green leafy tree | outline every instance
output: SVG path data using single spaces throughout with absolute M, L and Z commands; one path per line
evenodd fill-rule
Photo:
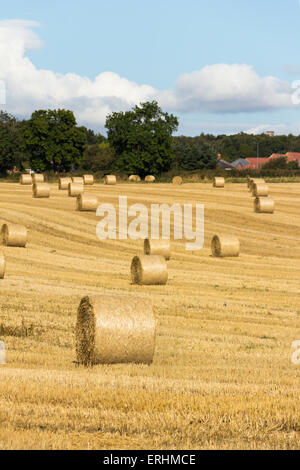
M 76 120 L 72 111 L 60 109 L 58 110 L 39 110 L 34 112 L 24 127 L 23 131 L 26 148 L 30 155 L 30 162 L 32 169 L 42 171 L 48 170 L 59 171 L 69 171 L 73 168 L 77 168 L 81 165 L 83 157 L 83 153 L 86 142 L 86 127 L 76 127 Z
M 281 157 L 274 159 L 270 159 L 265 165 L 264 163 L 263 169 L 285 169 L 287 168 L 287 164 L 286 157 Z
M 16 118 L 0 110 L 0 173 L 4 174 L 7 170 L 11 170 L 15 166 L 21 169 L 22 163 L 21 163 L 24 158 L 24 143 L 22 133 L 22 122 L 17 121 Z
M 208 169 L 212 169 L 216 168 L 217 164 L 217 152 L 215 148 L 207 142 L 200 143 L 192 139 L 184 138 L 177 138 L 175 145 L 175 166 L 179 169 L 187 170 Z
M 115 151 L 114 166 L 117 170 L 138 174 L 142 177 L 149 173 L 157 175 L 169 169 L 174 155 L 173 148 L 172 133 L 177 130 L 178 124 L 178 118 L 163 112 L 156 101 L 143 103 L 139 106 L 135 106 L 131 111 L 123 112 L 115 112 L 107 116 L 105 127 L 108 129 L 108 141 Z
M 300 168 L 298 161 L 291 161 L 287 163 L 287 168 L 290 170 L 299 170 Z
M 103 141 L 102 143 L 98 144 L 91 145 L 87 145 L 84 151 L 84 154 L 82 166 L 85 169 L 95 172 L 103 170 L 110 170 L 113 160 L 114 152 L 108 142 Z
M 101 143 L 106 141 L 106 138 L 100 133 L 96 134 L 93 130 L 89 129 L 86 130 L 87 144 L 90 145 L 101 144 Z

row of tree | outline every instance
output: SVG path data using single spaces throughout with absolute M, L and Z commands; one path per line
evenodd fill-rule
M 300 135 L 296 136 L 291 134 L 287 135 L 280 135 L 272 137 L 266 134 L 254 135 L 243 133 L 228 136 L 226 135 L 217 135 L 203 134 L 193 138 L 187 137 L 180 137 L 185 141 L 189 142 L 192 141 L 201 146 L 206 143 L 212 146 L 217 152 L 221 154 L 223 159 L 229 162 L 232 162 L 239 158 L 252 158 L 257 156 L 257 152 L 260 157 L 268 157 L 274 153 L 283 154 L 290 152 L 300 152 Z
M 300 136 L 294 135 L 270 137 L 265 134 L 255 136 L 242 133 L 233 136 L 202 134 L 196 137 L 174 137 L 173 133 L 178 130 L 178 120 L 176 116 L 162 111 L 156 101 L 143 103 L 126 112 L 116 112 L 108 115 L 106 121 L 107 137 L 83 126 L 77 126 L 76 120 L 72 111 L 62 109 L 58 110 L 36 110 L 28 120 L 19 120 L 4 112 L 0 112 L 0 173 L 5 173 L 15 167 L 20 170 L 29 167 L 36 171 L 66 172 L 83 169 L 95 172 L 112 170 L 124 173 L 132 173 L 144 176 L 149 173 L 158 175 L 173 168 L 179 170 L 216 169 L 218 152 L 229 162 L 241 157 L 255 157 L 258 149 L 261 156 L 268 156 L 274 153 L 285 153 L 289 151 L 300 151 Z

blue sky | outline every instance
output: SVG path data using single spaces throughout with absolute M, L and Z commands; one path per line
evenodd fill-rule
M 6 43 L 6 52 L 1 56 L 0 77 L 7 85 L 7 109 L 21 115 L 30 113 L 35 107 L 46 107 L 49 96 L 45 87 L 36 94 L 25 81 L 34 82 L 37 90 L 39 80 L 43 80 L 42 70 L 48 71 L 53 104 L 73 105 L 78 121 L 102 132 L 106 113 L 115 110 L 129 108 L 141 99 L 157 98 L 162 106 L 180 117 L 180 133 L 196 135 L 202 132 L 225 133 L 273 128 L 279 133 L 300 133 L 299 107 L 289 103 L 288 90 L 294 80 L 300 80 L 300 6 L 298 0 L 184 0 L 139 0 L 97 0 L 54 0 L 50 2 L 35 0 L 12 0 L 1 5 L 1 20 L 23 20 L 17 25 L 6 21 L 0 39 Z M 55 80 L 49 73 L 66 75 L 72 73 L 81 79 L 88 78 L 93 91 L 77 92 L 75 83 L 64 85 L 74 91 L 64 103 L 62 90 L 58 99 L 55 95 Z M 25 41 L 30 31 L 44 43 L 25 47 L 21 58 L 13 40 Z M 104 72 L 109 72 L 95 88 L 92 84 L 96 77 Z M 15 51 L 17 59 L 13 60 L 6 55 L 9 49 Z M 22 80 L 23 75 L 25 84 L 22 96 L 17 80 Z M 100 86 L 108 91 L 98 99 L 97 92 Z M 234 64 L 245 65 L 250 69 L 232 68 Z M 208 73 L 192 74 L 211 66 Z M 121 84 L 122 77 L 135 86 Z M 140 85 L 146 85 L 153 90 L 141 90 Z M 30 72 L 27 59 L 36 70 Z M 223 75 L 223 69 L 216 64 L 228 65 Z M 277 79 L 276 86 L 270 81 L 266 77 Z M 234 97 L 235 88 L 239 93 Z

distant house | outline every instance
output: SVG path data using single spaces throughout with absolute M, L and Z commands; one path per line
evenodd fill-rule
M 233 164 L 234 165 L 236 169 L 241 170 L 252 169 L 259 169 L 265 164 L 269 161 L 269 158 L 256 158 L 248 157 L 246 158 L 240 158 L 234 161 Z
M 282 158 L 282 157 L 286 158 L 287 163 L 293 161 L 297 161 L 300 167 L 300 153 L 294 152 L 288 152 L 285 154 L 272 154 L 270 157 L 266 158 L 249 157 L 243 158 L 239 158 L 230 164 L 236 169 L 239 170 L 251 170 L 260 169 L 267 163 L 271 160 L 278 158 Z
M 231 163 L 234 167 L 235 168 L 239 170 L 242 170 L 248 167 L 249 169 L 250 164 L 248 160 L 243 158 L 240 158 Z
M 287 154 L 286 152 L 287 161 L 288 163 L 292 161 L 296 161 L 298 162 L 298 166 L 300 166 L 300 153 L 294 152 L 288 152 Z
M 218 156 L 218 160 L 217 167 L 223 169 L 227 170 L 231 170 L 234 169 L 234 166 L 230 163 L 222 159 L 222 156 L 219 152 Z
M 217 164 L 218 168 L 226 169 L 227 170 L 231 170 L 235 168 L 232 163 L 230 163 L 222 159 L 219 159 Z
M 258 157 L 252 158 L 248 158 L 247 156 L 246 160 L 250 163 L 250 166 L 246 168 L 251 169 L 259 169 L 269 161 L 269 158 L 256 158 Z
M 282 157 L 286 158 L 287 163 L 291 162 L 292 161 L 297 161 L 299 166 L 300 166 L 300 153 L 296 152 L 288 152 L 285 154 L 273 154 L 268 158 L 272 160 L 278 158 L 282 158 Z
M 269 158 L 270 159 L 274 159 L 283 157 L 287 157 L 286 156 L 285 154 L 281 154 L 275 153 L 276 154 L 272 154 Z

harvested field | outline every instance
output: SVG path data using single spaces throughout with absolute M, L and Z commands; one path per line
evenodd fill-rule
M 5 278 L 0 280 L 0 339 L 6 343 L 6 365 L 0 365 L 0 449 L 299 449 L 300 429 L 299 391 L 300 381 L 300 366 L 293 365 L 291 343 L 300 337 L 300 183 L 267 184 L 277 208 L 275 214 L 261 214 L 253 212 L 253 203 L 245 184 L 227 184 L 219 193 L 209 184 L 188 184 L 178 187 L 169 184 L 139 185 L 125 184 L 84 186 L 85 193 L 97 196 L 100 202 L 118 204 L 118 194 L 128 195 L 128 204 L 141 203 L 205 203 L 205 248 L 198 252 L 187 252 L 183 241 L 171 241 L 172 258 L 168 262 L 168 285 L 146 286 L 131 284 L 130 265 L 132 258 L 143 253 L 143 240 L 97 240 L 96 225 L 99 220 L 93 212 L 76 212 L 73 199 L 51 183 L 51 199 L 33 199 L 31 186 L 1 182 L 0 187 L 0 223 L 23 223 L 29 232 L 26 248 L 2 247 L 6 258 Z M 87 368 L 76 364 L 75 327 L 79 302 L 86 295 L 132 296 L 137 299 L 151 300 L 157 322 L 155 355 L 153 365 L 135 364 L 99 365 Z M 211 238 L 216 233 L 234 233 L 241 243 L 240 258 L 220 259 L 211 257 Z

